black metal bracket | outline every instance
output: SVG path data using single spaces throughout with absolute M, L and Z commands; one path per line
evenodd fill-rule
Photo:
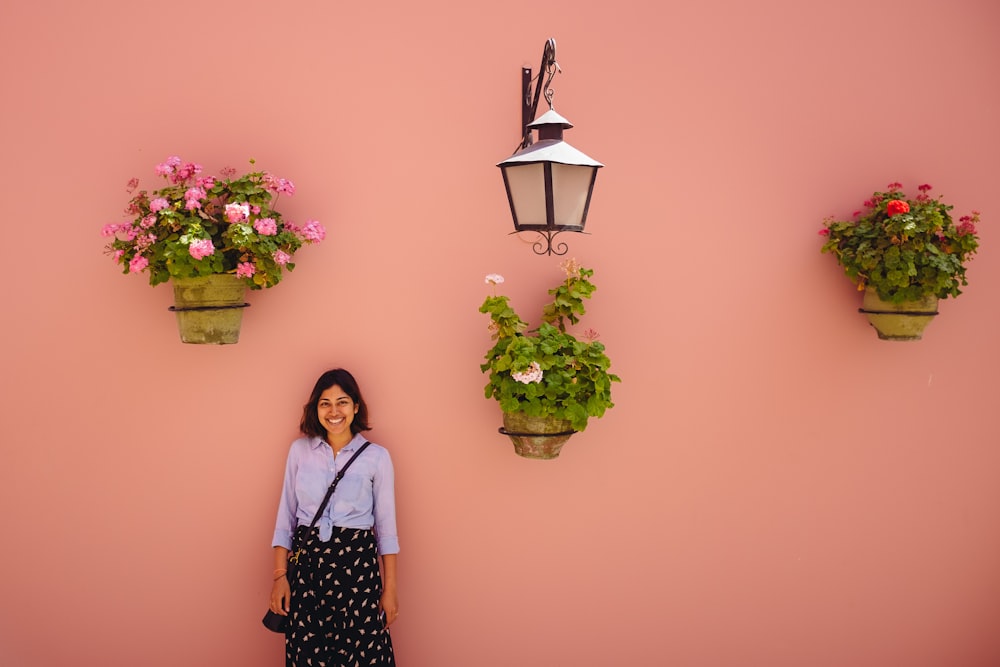
M 550 86 L 555 74 L 562 71 L 555 59 L 556 53 L 556 44 L 554 38 L 549 38 L 544 47 L 536 85 L 533 97 L 531 93 L 532 70 L 526 67 L 522 67 L 522 89 L 521 102 L 522 108 L 521 119 L 522 141 L 519 149 L 525 149 L 533 143 L 530 130 L 528 126 L 534 121 L 543 87 L 543 74 L 547 75 L 544 84 L 544 97 L 552 109 L 552 100 L 554 92 Z
M 568 251 L 568 245 L 561 241 L 555 244 L 553 242 L 555 236 L 567 230 L 525 230 L 510 232 L 508 235 L 524 233 L 524 231 L 534 231 L 539 234 L 540 238 L 532 243 L 532 248 L 535 253 L 539 255 L 555 255 L 560 256 L 565 255 Z M 575 233 L 584 234 L 589 234 L 589 232 L 570 230 Z
M 244 304 L 239 304 L 215 306 L 191 306 L 185 307 L 171 306 L 167 309 L 172 312 L 199 311 L 219 310 L 230 309 L 236 309 L 249 307 L 250 303 L 242 303 Z
M 572 430 L 554 433 L 534 433 L 512 432 L 507 431 L 504 427 L 500 427 L 497 431 L 501 434 L 509 436 L 536 437 L 541 437 L 545 438 L 550 437 L 556 437 L 570 435 L 577 433 L 577 430 Z
M 938 311 L 894 311 L 872 310 L 862 308 L 858 308 L 858 312 L 866 314 L 887 315 L 918 316 L 925 317 L 932 317 L 938 315 Z

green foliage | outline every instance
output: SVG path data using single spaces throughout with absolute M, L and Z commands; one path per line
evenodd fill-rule
M 928 195 L 930 185 L 920 185 L 920 195 L 908 200 L 899 183 L 892 183 L 885 192 L 876 192 L 864 205 L 866 210 L 845 221 L 827 219 L 820 234 L 829 236 L 820 251 L 833 254 L 849 278 L 862 290 L 868 286 L 874 287 L 881 299 L 894 303 L 916 301 L 931 295 L 941 298 L 961 295 L 961 286 L 967 285 L 965 264 L 978 249 L 978 238 L 975 226 L 979 221 L 979 213 L 961 217 L 957 226 L 951 216 L 952 206 Z
M 494 345 L 486 354 L 481 371 L 490 375 L 485 390 L 485 397 L 496 399 L 504 412 L 523 412 L 532 416 L 550 416 L 571 421 L 573 430 L 584 431 L 589 417 L 600 417 L 614 405 L 611 399 L 611 383 L 620 381 L 619 377 L 609 372 L 610 364 L 604 345 L 596 340 L 596 333 L 589 331 L 584 335 L 590 339 L 582 342 L 566 331 L 566 320 L 575 325 L 584 312 L 583 299 L 589 298 L 596 288 L 588 279 L 594 272 L 578 266 L 573 259 L 561 264 L 568 277 L 560 286 L 548 291 L 555 299 L 543 308 L 543 322 L 536 331 L 526 332 L 527 325 L 510 306 L 506 296 L 487 297 L 479 310 L 490 316 Z M 504 279 L 492 275 L 486 280 L 496 285 Z

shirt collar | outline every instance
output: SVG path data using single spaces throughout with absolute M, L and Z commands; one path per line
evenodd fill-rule
M 365 441 L 363 436 L 359 433 L 353 435 L 352 440 L 340 451 L 353 451 Z M 311 439 L 310 446 L 312 449 L 316 449 L 324 445 L 329 446 L 325 439 L 314 435 Z

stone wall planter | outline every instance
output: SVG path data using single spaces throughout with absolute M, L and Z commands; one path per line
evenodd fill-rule
M 921 340 L 923 331 L 937 314 L 938 297 L 928 295 L 919 301 L 896 304 L 882 300 L 874 288 L 867 287 L 864 294 L 863 306 L 859 311 L 865 314 L 870 323 L 876 330 L 879 338 L 884 340 L 901 341 Z
M 553 459 L 558 457 L 563 445 L 575 431 L 571 427 L 569 420 L 560 420 L 549 417 L 533 417 L 521 412 L 511 413 L 504 412 L 503 417 L 504 426 L 498 431 L 509 437 L 514 445 L 515 453 L 525 458 L 538 459 Z
M 175 305 L 169 309 L 176 314 L 179 332 L 182 342 L 193 344 L 236 344 L 239 340 L 243 308 L 250 306 L 244 300 L 246 288 L 245 280 L 232 274 L 216 274 L 203 277 L 172 279 Z

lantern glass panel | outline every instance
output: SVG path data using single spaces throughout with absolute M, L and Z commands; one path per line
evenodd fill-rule
M 503 171 L 508 186 L 517 226 L 530 225 L 546 226 L 546 211 L 544 169 L 544 165 L 540 163 L 504 167 Z
M 554 226 L 569 226 L 582 228 L 592 181 L 597 168 L 590 166 L 568 165 L 552 163 L 552 184 L 554 212 Z

